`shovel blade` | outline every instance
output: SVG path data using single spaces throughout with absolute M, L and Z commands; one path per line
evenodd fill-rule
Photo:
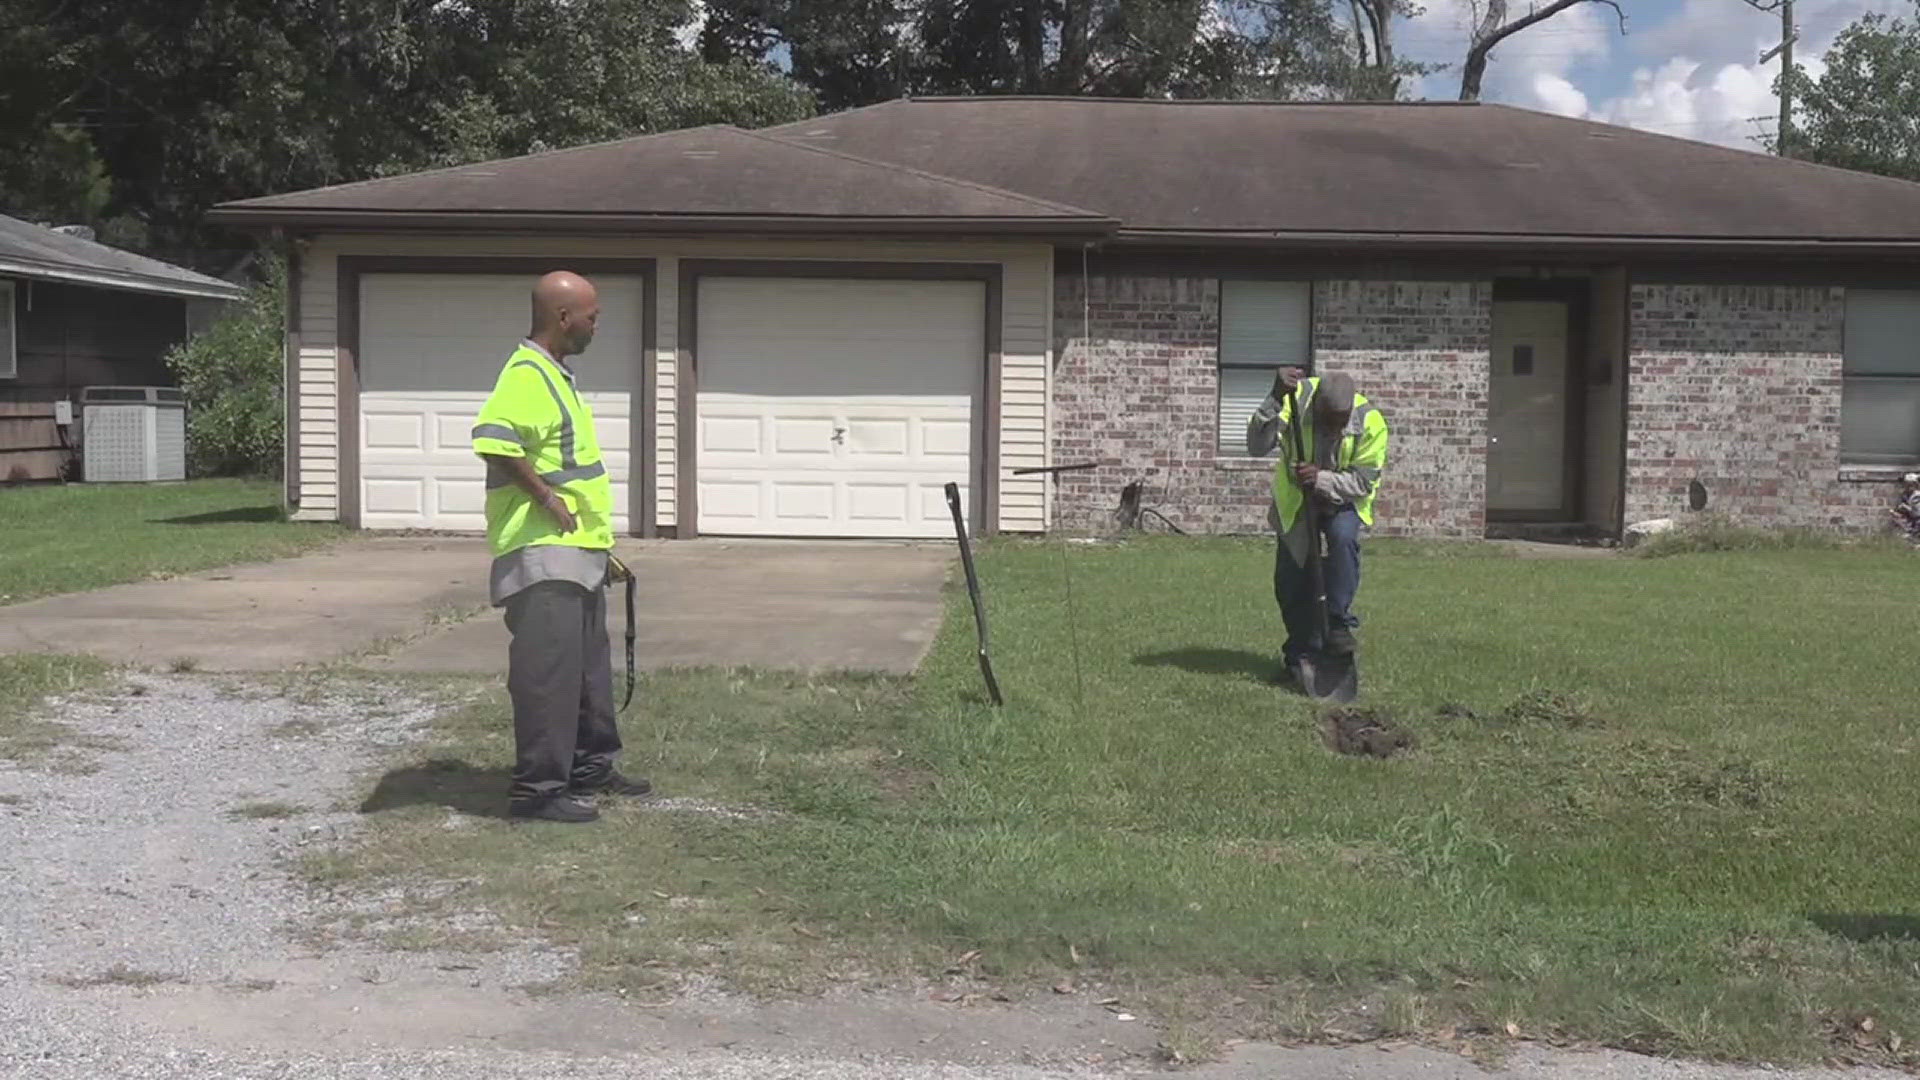
M 1352 702 L 1358 696 L 1358 670 L 1352 653 L 1343 656 L 1313 655 L 1303 656 L 1300 661 L 1300 677 L 1305 694 L 1316 701 L 1327 701 L 1343 704 Z

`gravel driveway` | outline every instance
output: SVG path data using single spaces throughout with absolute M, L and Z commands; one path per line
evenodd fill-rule
M 226 1078 L 643 1076 L 660 1080 L 880 1080 L 1031 1080 L 1153 1072 L 1154 1031 L 1144 1023 L 1118 1024 L 1104 1010 L 1063 1007 L 964 1010 L 924 1000 L 855 998 L 756 1007 L 712 994 L 649 1009 L 606 998 L 526 994 L 518 988 L 564 974 L 567 957 L 535 948 L 477 955 L 381 954 L 353 944 L 317 946 L 303 932 L 340 911 L 293 880 L 285 858 L 351 833 L 356 777 L 412 739 L 435 706 L 382 687 L 290 699 L 210 677 L 145 675 L 109 701 L 51 703 L 49 713 L 87 733 L 120 739 L 117 749 L 90 752 L 96 771 L 0 769 L 0 1076 L 57 1080 Z M 1490 1076 L 1461 1058 L 1421 1049 L 1240 1047 L 1228 1061 L 1179 1074 L 1209 1080 L 1358 1077 L 1447 1079 Z M 1729 1080 L 1790 1075 L 1663 1062 L 1622 1054 L 1571 1055 L 1524 1047 L 1499 1076 Z M 235 815 L 236 808 L 284 804 L 289 817 Z M 379 910 L 378 896 L 360 900 L 361 910 Z

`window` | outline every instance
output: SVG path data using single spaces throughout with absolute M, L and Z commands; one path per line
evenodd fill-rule
M 14 379 L 18 376 L 15 304 L 15 282 L 0 282 L 0 379 Z
M 1841 447 L 1843 461 L 1858 464 L 1910 464 L 1920 458 L 1920 291 L 1847 290 L 1845 304 Z
M 1221 456 L 1246 457 L 1246 424 L 1271 389 L 1275 367 L 1290 365 L 1311 369 L 1311 285 L 1302 281 L 1223 280 L 1221 287 L 1220 310 L 1218 451 Z

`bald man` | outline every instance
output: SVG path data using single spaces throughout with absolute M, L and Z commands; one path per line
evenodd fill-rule
M 507 793 L 510 817 L 567 823 L 586 823 L 599 818 L 591 796 L 645 796 L 652 790 L 647 780 L 626 778 L 612 766 L 621 747 L 614 704 L 606 602 L 613 534 L 613 497 L 590 409 L 579 394 L 570 358 L 587 350 L 600 314 L 597 292 L 589 281 L 570 272 L 554 272 L 541 277 L 532 290 L 532 330 L 508 358 L 471 431 L 474 451 L 487 463 L 486 518 L 491 555 L 491 604 L 503 608 L 511 635 L 508 686 L 514 713 L 517 758 Z
M 1311 653 L 1349 654 L 1357 648 L 1354 633 L 1360 623 L 1352 608 L 1360 583 L 1360 536 L 1373 522 L 1373 501 L 1386 463 L 1388 432 L 1384 415 L 1357 390 L 1351 377 L 1339 373 L 1310 378 L 1298 367 L 1278 368 L 1271 391 L 1249 420 L 1246 445 L 1253 456 L 1264 456 L 1278 445 L 1281 451 L 1273 477 L 1269 522 L 1278 534 L 1273 590 L 1288 633 L 1282 656 L 1288 677 L 1299 683 L 1301 656 Z M 1322 541 L 1309 533 L 1303 509 L 1307 498 L 1315 501 L 1325 542 L 1324 577 L 1328 608 L 1328 640 L 1322 641 L 1305 564 L 1311 546 Z M 1301 438 L 1309 460 L 1296 460 L 1291 432 L 1296 396 L 1302 418 Z

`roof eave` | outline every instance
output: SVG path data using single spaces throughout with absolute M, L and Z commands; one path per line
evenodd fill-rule
M 1115 233 L 1111 246 L 1137 250 L 1237 249 L 1308 253 L 1352 251 L 1452 254 L 1516 253 L 1571 255 L 1753 256 L 1776 255 L 1850 257 L 1920 258 L 1920 240 L 1874 240 L 1851 238 L 1767 237 L 1757 238 L 1712 237 L 1606 236 L 1531 234 L 1202 231 L 1122 228 Z
M 244 229 L 288 227 L 315 230 L 363 229 L 368 230 L 460 229 L 513 231 L 604 232 L 656 235 L 731 233 L 762 233 L 840 237 L 850 235 L 932 235 L 981 234 L 1044 237 L 1110 236 L 1119 223 L 1109 218 L 891 217 L 858 217 L 743 215 L 666 215 L 566 212 L 347 210 L 231 206 L 213 208 L 206 216 L 208 223 Z
M 172 280 L 90 268 L 79 268 L 0 256 L 0 275 L 61 282 L 105 289 L 185 298 L 235 301 L 244 297 L 244 290 L 237 286 Z

